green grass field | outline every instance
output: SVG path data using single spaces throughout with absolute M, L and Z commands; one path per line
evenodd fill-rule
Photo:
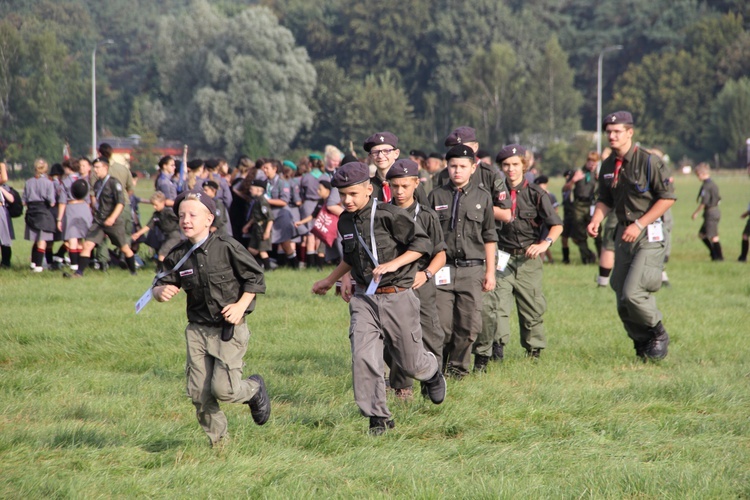
M 225 405 L 232 440 L 220 449 L 211 449 L 195 418 L 184 388 L 184 295 L 167 304 L 151 303 L 138 317 L 133 305 L 152 281 L 152 268 L 132 279 L 126 271 L 88 272 L 84 280 L 65 281 L 56 273 L 31 274 L 27 267 L 29 243 L 17 239 L 14 246 L 14 270 L 0 272 L 0 498 L 58 498 L 137 497 L 168 498 L 246 497 L 569 498 L 749 498 L 750 494 L 750 267 L 736 262 L 744 220 L 739 218 L 750 200 L 750 178 L 739 176 L 717 177 L 723 198 L 720 230 L 726 261 L 712 264 L 696 234 L 701 222 L 690 220 L 699 184 L 694 177 L 678 178 L 672 256 L 668 269 L 672 285 L 657 296 L 672 341 L 668 358 L 660 363 L 640 364 L 616 315 L 613 291 L 595 288 L 596 267 L 579 265 L 576 251 L 573 266 L 549 265 L 545 270 L 547 348 L 537 364 L 525 359 L 515 334 L 503 365 L 492 365 L 487 374 L 449 383 L 446 403 L 436 407 L 417 398 L 412 402 L 389 401 L 396 420 L 395 430 L 377 438 L 366 435 L 367 421 L 359 415 L 351 390 L 347 307 L 337 296 L 315 297 L 309 287 L 323 275 L 313 270 L 273 272 L 266 277 L 268 289 L 248 321 L 252 334 L 245 373 L 262 373 L 266 379 L 274 408 L 271 419 L 265 427 L 254 426 L 246 405 Z M 142 182 L 138 190 L 146 197 L 151 187 Z M 560 261 L 560 243 L 555 243 L 554 254 Z M 22 236 L 22 223 L 16 218 L 16 232 Z M 560 179 L 551 186 L 559 193 Z

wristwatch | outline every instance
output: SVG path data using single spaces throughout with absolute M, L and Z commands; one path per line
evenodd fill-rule
M 425 269 L 423 272 L 425 273 L 427 280 L 432 279 L 433 275 L 433 273 L 428 270 L 430 269 Z
M 551 245 L 553 244 L 553 240 L 549 237 L 547 237 L 543 240 L 549 243 Z

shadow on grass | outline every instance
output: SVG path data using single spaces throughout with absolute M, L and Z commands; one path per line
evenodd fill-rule
M 95 430 L 84 427 L 66 430 L 55 433 L 49 440 L 49 446 L 53 448 L 81 448 L 85 447 L 100 448 L 115 446 L 119 444 L 113 438 Z
M 166 451 L 171 449 L 183 447 L 186 441 L 178 439 L 172 438 L 160 438 L 148 443 L 141 445 L 141 448 L 145 451 L 149 453 L 158 453 Z

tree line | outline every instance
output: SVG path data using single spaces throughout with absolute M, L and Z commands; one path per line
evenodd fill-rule
M 495 150 L 508 142 L 524 142 L 541 156 L 544 169 L 552 174 L 576 165 L 591 145 L 596 125 L 597 60 L 602 48 L 620 44 L 623 48 L 604 57 L 604 112 L 626 107 L 633 112 L 641 139 L 679 159 L 718 161 L 723 167 L 737 163 L 737 155 L 750 133 L 750 6 L 740 0 L 701 2 L 697 0 L 473 0 L 383 0 L 375 4 L 358 0 L 107 0 L 6 0 L 0 7 L 0 158 L 29 166 L 37 155 L 57 160 L 66 141 L 75 154 L 87 154 L 91 145 L 91 52 L 100 40 L 111 39 L 116 43 L 97 49 L 98 134 L 140 135 L 147 146 L 158 137 L 186 142 L 195 155 L 288 155 L 333 144 L 361 153 L 361 140 L 377 128 L 396 131 L 407 149 L 440 150 L 443 136 L 456 125 L 469 124 L 477 128 L 481 144 Z M 134 161 L 150 166 L 154 161 L 146 152 Z

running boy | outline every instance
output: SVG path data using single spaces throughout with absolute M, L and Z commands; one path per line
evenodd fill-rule
M 161 231 L 165 238 L 163 242 L 157 251 L 159 266 L 159 271 L 161 271 L 161 266 L 167 254 L 181 241 L 179 225 L 178 219 L 172 208 L 166 206 L 167 198 L 163 192 L 157 191 L 151 195 L 150 201 L 153 206 L 154 211 L 148 224 L 132 235 L 132 240 L 135 241 L 151 230 L 157 227 Z

